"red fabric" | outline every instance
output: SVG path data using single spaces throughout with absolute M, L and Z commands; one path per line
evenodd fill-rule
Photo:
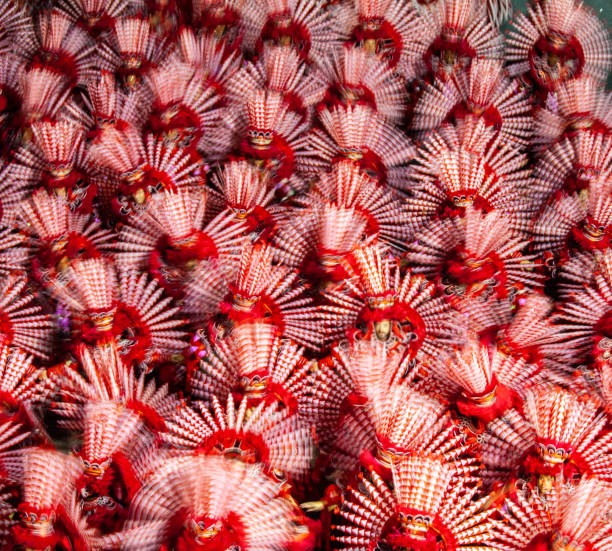
M 543 461 L 538 455 L 534 455 L 538 452 L 533 452 L 527 456 L 523 462 L 523 468 L 525 472 L 531 474 L 550 475 L 554 476 L 563 471 L 564 463 L 553 464 Z
M 113 466 L 116 468 L 127 491 L 127 502 L 132 501 L 131 500 L 140 489 L 142 485 L 136 474 L 129 458 L 120 451 L 113 456 Z
M 306 533 L 299 536 L 288 542 L 287 547 L 287 551 L 311 551 L 316 548 L 317 540 L 321 533 L 321 523 L 302 515 L 299 520 L 302 525 L 308 528 Z
M 147 426 L 157 433 L 165 431 L 166 427 L 165 421 L 161 415 L 152 407 L 139 401 L 133 400 L 128 400 L 126 404 L 127 408 L 132 410 L 139 414 L 143 419 Z
M 433 58 L 440 58 L 445 51 L 450 51 L 456 54 L 457 57 L 470 58 L 475 58 L 477 54 L 475 49 L 470 45 L 468 41 L 463 38 L 456 40 L 449 40 L 439 35 L 433 42 L 426 52 L 423 57 L 429 73 L 435 73 L 434 69 Z M 437 75 L 442 77 L 445 75 Z
M 176 192 L 177 188 L 173 180 L 164 172 L 160 172 L 156 168 L 149 165 L 142 166 L 143 173 L 142 177 L 134 181 L 130 181 L 122 180 L 118 189 L 120 195 L 130 196 L 142 188 L 149 196 L 157 191 L 166 190 Z
M 551 54 L 559 57 L 561 65 L 570 60 L 578 60 L 578 66 L 571 78 L 576 78 L 580 76 L 584 67 L 585 59 L 583 50 L 578 40 L 572 36 L 561 49 L 551 43 L 548 38 L 544 36 L 540 37 L 529 51 L 528 58 L 531 76 L 539 85 L 549 91 L 554 91 L 558 82 L 550 78 L 548 74 L 542 75 L 538 74 L 535 61 L 537 57 L 541 57 L 545 54 Z
M 341 262 L 331 266 L 323 266 L 319 259 L 326 255 L 339 256 L 333 251 L 316 251 L 306 257 L 299 271 L 308 278 L 317 282 L 341 282 L 348 278 L 349 274 Z
M 88 183 L 87 185 L 74 188 L 68 195 L 68 200 L 72 210 L 80 214 L 91 214 L 93 211 L 93 204 L 94 200 L 97 196 L 98 188 L 94 183 Z
M 499 130 L 503 124 L 503 120 L 498 110 L 494 105 L 484 106 L 473 106 L 471 107 L 463 102 L 459 102 L 451 111 L 445 121 L 451 121 L 455 122 L 463 119 L 468 116 L 477 116 L 484 120 L 486 125 Z
M 279 383 L 272 381 L 268 381 L 265 400 L 269 404 L 278 402 L 284 405 L 287 410 L 292 413 L 297 413 L 299 405 L 295 396 Z
M 590 180 L 586 178 L 582 178 L 577 174 L 573 173 L 567 177 L 565 181 L 563 190 L 568 194 L 573 194 L 589 188 L 590 184 Z
M 283 91 L 283 100 L 289 110 L 299 115 L 302 123 L 306 121 L 308 114 L 308 110 L 304 104 L 300 96 L 292 91 Z
M 368 470 L 374 471 L 386 481 L 391 483 L 392 479 L 392 472 L 389 468 L 384 465 L 375 457 L 371 451 L 367 449 L 363 449 L 359 456 L 359 461 L 362 466 Z
M 55 512 L 56 518 L 53 524 L 54 529 L 54 533 L 48 536 L 38 536 L 33 534 L 25 527 L 21 524 L 17 524 L 11 527 L 13 543 L 39 551 L 42 551 L 49 546 L 56 551 L 87 551 L 88 546 L 81 536 L 81 534 L 67 514 L 62 506 L 58 506 L 55 511 L 47 510 L 39 510 L 35 505 L 21 503 L 17 510 L 30 513 L 34 512 L 39 516 L 43 513 L 49 514 Z
M 261 232 L 258 241 L 265 242 L 272 238 L 276 230 L 276 222 L 272 216 L 263 206 L 256 205 L 246 219 L 247 232 Z
M 485 281 L 485 280 L 495 278 L 498 282 L 496 291 L 499 298 L 504 298 L 507 294 L 507 277 L 504 263 L 500 256 L 495 252 L 489 253 L 485 259 L 477 259 L 484 262 L 478 267 L 469 267 L 466 263 L 466 259 L 457 258 L 456 251 L 447 262 L 446 269 L 447 273 L 456 281 L 461 284 L 471 285 Z
M 411 549 L 414 551 L 437 551 L 440 549 L 447 551 L 455 551 L 457 548 L 457 544 L 451 528 L 446 526 L 439 516 L 434 516 L 430 527 L 423 539 L 418 538 L 405 534 L 403 530 L 399 528 L 399 520 L 398 515 L 391 518 L 384 532 L 386 541 L 395 547 Z M 429 515 L 432 513 L 401 506 L 400 511 L 406 516 Z M 442 542 L 438 542 L 438 538 L 442 538 Z
M 436 534 L 430 530 L 427 533 L 425 539 L 421 540 L 402 533 L 395 527 L 386 535 L 386 541 L 393 546 L 394 549 L 409 549 L 413 551 L 438 551 L 437 538 Z
M 224 455 L 238 443 L 239 445 L 240 460 L 247 463 L 252 463 L 257 462 L 266 463 L 269 458 L 269 451 L 264 441 L 258 436 L 254 434 L 238 432 L 232 429 L 226 429 L 217 431 L 204 441 L 201 448 L 204 453 Z
M 33 58 L 30 65 L 31 68 L 43 68 L 50 71 L 64 76 L 68 79 L 70 86 L 74 86 L 79 79 L 80 75 L 77 61 L 75 57 L 67 52 L 63 51 L 56 52 L 41 50 Z
M 550 547 L 550 534 L 547 533 L 543 534 L 539 534 L 534 538 L 525 546 L 524 551 L 549 551 Z
M 424 321 L 415 309 L 405 303 L 399 302 L 385 308 L 370 308 L 367 304 L 363 309 L 358 318 L 366 323 L 373 323 L 385 320 L 394 320 L 402 324 L 408 323 L 412 326 L 412 331 L 416 334 L 417 338 L 409 343 L 411 350 L 415 351 L 419 349 L 424 341 L 427 333 Z
M 489 405 L 481 405 L 475 402 L 468 397 L 461 396 L 457 397 L 456 404 L 460 413 L 466 416 L 476 418 L 487 424 L 504 414 L 504 412 L 512 408 L 519 407 L 522 401 L 519 395 L 513 390 L 508 387 L 494 381 L 489 391 L 482 394 L 486 394 L 494 389 L 495 384 L 497 385 L 494 402 Z
M 308 28 L 304 25 L 292 19 L 290 13 L 278 13 L 268 18 L 260 34 L 260 37 L 257 43 L 257 51 L 262 51 L 263 43 L 267 41 L 278 43 L 285 37 L 290 37 L 291 42 L 302 59 L 307 59 L 311 48 L 311 36 Z M 290 18 L 289 25 L 279 25 L 281 19 Z
M 214 8 L 210 9 L 204 11 L 200 19 L 199 24 L 202 29 L 206 29 L 209 33 L 214 34 L 217 28 L 235 29 L 238 30 L 235 38 L 224 37 L 224 40 L 229 50 L 240 49 L 243 38 L 243 33 L 241 27 L 241 20 L 239 15 L 233 10 L 226 6 L 218 9 L 218 4 L 213 4 Z
M 600 250 L 602 251 L 610 247 L 610 228 L 606 228 L 604 233 L 601 239 L 597 241 L 588 238 L 583 227 L 574 227 L 571 231 L 571 237 L 577 250 Z M 586 223 L 593 222 L 597 225 L 596 221 L 591 220 L 589 216 L 586 221 Z
M 135 341 L 131 346 L 123 344 L 119 350 L 125 361 L 129 365 L 135 362 L 139 362 L 143 361 L 151 350 L 152 346 L 152 337 L 148 325 L 143 321 L 139 312 L 134 308 L 122 303 L 118 303 L 114 318 L 113 327 L 113 333 L 118 337 L 122 335 L 125 331 L 129 331 L 131 339 Z
M 184 238 L 189 241 L 183 245 L 174 245 L 168 235 L 163 235 L 158 241 L 155 248 L 151 253 L 149 263 L 152 269 L 159 270 L 166 264 L 176 266 L 180 266 L 194 260 L 204 260 L 218 257 L 218 250 L 213 239 L 206 233 L 194 230 L 191 235 Z
M 185 129 L 190 128 L 194 128 L 194 141 L 198 142 L 202 134 L 202 127 L 200 118 L 196 112 L 187 105 L 181 104 L 178 107 L 178 112 L 167 121 L 163 120 L 164 113 L 169 109 L 173 107 L 172 105 L 161 105 L 157 102 L 153 106 L 152 112 L 149 118 L 149 126 L 153 133 L 160 134 L 173 130 L 183 131 Z
M 113 29 L 115 19 L 110 16 L 106 13 L 104 13 L 99 17 L 93 16 L 95 15 L 84 14 L 81 19 L 82 24 L 93 37 L 97 37 L 103 33 L 104 33 Z
M 98 314 L 103 314 L 108 311 L 90 310 L 85 313 L 89 316 L 83 320 L 78 327 L 79 337 L 84 343 L 92 344 L 114 338 L 118 334 L 114 322 L 111 323 L 108 330 L 101 330 L 92 323 L 91 316 Z M 117 308 L 115 304 L 108 309 L 109 312 Z
M 269 165 L 277 161 L 279 166 L 272 166 L 274 177 L 274 183 L 292 176 L 295 170 L 295 154 L 292 148 L 283 137 L 275 134 L 271 144 L 266 148 L 258 148 L 251 145 L 247 140 L 243 140 L 240 145 L 240 151 L 245 155 L 252 158 L 266 161 Z
M 249 323 L 263 321 L 278 328 L 278 333 L 283 334 L 285 326 L 283 313 L 274 299 L 264 294 L 258 297 L 248 310 L 239 309 L 234 306 L 233 297 L 239 291 L 232 285 L 230 285 L 230 293 L 220 305 L 220 311 L 235 323 Z
M 90 239 L 76 232 L 71 232 L 66 236 L 67 240 L 66 245 L 57 250 L 52 250 L 51 243 L 46 243 L 41 247 L 32 261 L 34 269 L 40 272 L 42 266 L 48 270 L 54 270 L 60 261 L 66 256 L 70 261 L 76 259 L 86 259 L 99 258 L 101 254 L 100 252 Z
M 60 188 L 64 188 L 67 190 L 72 190 L 83 180 L 83 176 L 76 168 L 72 167 L 71 171 L 66 176 L 59 178 L 54 177 L 50 172 L 46 171 L 41 175 L 41 182 L 48 190 L 52 192 L 56 189 Z
M 597 321 L 593 327 L 594 339 L 594 357 L 597 357 L 601 352 L 598 348 L 599 341 L 603 338 L 612 338 L 612 308 L 607 312 Z
M 39 536 L 34 534 L 25 527 L 20 524 L 17 524 L 12 527 L 13 538 L 16 544 L 24 546 L 24 547 L 39 550 L 43 550 L 49 547 L 55 549 L 59 541 L 64 535 L 60 532 L 56 531 L 48 536 Z
M 361 18 L 360 24 L 353 30 L 353 42 L 362 43 L 368 40 L 375 40 L 377 44 L 377 50 L 380 50 L 380 44 L 384 44 L 384 51 L 378 51 L 379 54 L 383 54 L 389 65 L 392 68 L 396 67 L 400 59 L 403 48 L 403 42 L 401 34 L 386 20 L 378 21 L 371 21 Z
M 492 339 L 487 342 L 483 340 L 483 344 L 495 344 L 501 352 L 506 353 L 514 357 L 519 357 L 524 359 L 528 364 L 538 364 L 541 369 L 542 355 L 537 345 L 533 346 L 521 347 L 515 343 L 505 334 L 499 334 L 496 333 L 491 335 Z M 504 329 L 500 327 L 500 331 Z
M 243 547 L 246 536 L 244 525 L 237 514 L 230 512 L 226 519 L 222 519 L 223 525 L 220 531 L 216 536 L 198 543 L 190 532 L 189 534 L 187 527 L 183 527 L 176 541 L 176 551 L 225 551 L 234 546 Z M 193 519 L 197 522 L 201 520 L 205 521 L 207 525 L 214 525 L 215 519 L 202 518 L 200 519 Z

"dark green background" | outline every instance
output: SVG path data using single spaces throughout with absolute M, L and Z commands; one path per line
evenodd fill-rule
M 589 6 L 594 9 L 600 18 L 607 22 L 608 30 L 612 25 L 612 0 L 585 0 L 584 4 Z M 515 13 L 518 11 L 526 11 L 525 7 L 528 2 L 521 0 L 513 0 L 513 4 Z M 608 89 L 612 88 L 612 73 L 608 80 Z
M 584 4 L 590 6 L 597 11 L 600 17 L 602 17 L 608 21 L 608 26 L 612 23 L 611 19 L 612 5 L 612 0 L 585 0 Z M 524 11 L 527 2 L 522 0 L 513 0 L 514 11 Z

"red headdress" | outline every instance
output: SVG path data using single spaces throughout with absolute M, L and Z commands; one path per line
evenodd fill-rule
M 213 182 L 220 192 L 225 205 L 233 211 L 237 219 L 246 221 L 247 229 L 256 240 L 266 240 L 272 235 L 279 220 L 286 217 L 283 209 L 271 204 L 275 193 L 274 188 L 269 186 L 269 180 L 266 172 L 262 172 L 245 160 L 235 160 L 227 162 L 224 166 L 223 172 L 213 177 Z
M 531 230 L 533 237 L 533 249 L 538 252 L 544 252 L 565 259 L 572 250 L 598 250 L 602 251 L 608 248 L 612 234 L 612 177 L 600 177 L 590 183 L 587 189 L 569 194 L 561 192 L 551 196 L 543 208 L 538 218 L 534 220 Z
M 18 140 L 20 139 L 19 128 L 23 121 L 20 113 L 23 102 L 24 90 L 23 86 L 24 82 L 23 74 L 25 70 L 23 62 L 19 57 L 10 53 L 5 53 L 0 58 L 0 137 L 3 143 L 0 147 L 0 151 L 5 154 L 18 145 Z
M 329 49 L 338 47 L 347 36 L 344 32 L 343 25 L 338 23 L 346 20 L 350 13 L 350 7 L 341 4 L 322 6 L 314 0 L 264 0 L 260 2 L 266 6 L 267 19 L 260 33 L 257 47 L 261 48 L 263 44 L 289 45 L 294 48 L 299 55 L 314 65 L 328 53 Z
M 209 401 L 215 397 L 225 400 L 228 395 L 233 394 L 239 399 L 246 396 L 250 407 L 261 402 L 278 404 L 292 413 L 299 413 L 305 415 L 310 405 L 309 382 L 310 384 L 309 365 L 303 355 L 303 350 L 289 341 L 280 339 L 274 326 L 264 323 L 243 323 L 236 326 L 227 338 L 217 339 L 214 344 L 201 342 L 203 355 L 189 366 L 188 383 L 189 392 L 195 397 Z
M 94 139 L 107 127 L 111 127 L 121 131 L 130 126 L 139 129 L 143 127 L 149 112 L 150 99 L 141 88 L 125 93 L 117 84 L 114 74 L 106 71 L 101 71 L 96 77 L 89 80 L 87 87 L 87 93 L 82 93 L 78 101 L 67 101 L 60 116 L 75 125 L 87 127 L 88 132 L 87 136 Z
M 240 146 L 240 151 L 259 166 L 267 170 L 275 184 L 284 184 L 288 182 L 290 186 L 302 188 L 302 184 L 297 180 L 295 175 L 296 165 L 303 154 L 306 143 L 304 135 L 309 128 L 309 124 L 303 121 L 298 114 L 290 110 L 281 93 L 264 89 L 255 89 L 249 94 L 246 104 L 246 127 Z
M 164 459 L 158 462 L 142 489 L 132 501 L 131 513 L 123 531 L 103 538 L 104 543 L 112 548 L 120 547 L 128 551 L 137 551 L 159 549 L 165 545 L 178 551 L 219 551 L 236 545 L 244 549 L 260 548 L 265 549 L 289 548 L 290 542 L 297 537 L 297 527 L 291 522 L 295 513 L 289 501 L 278 495 L 278 483 L 266 477 L 258 468 L 222 458 L 196 454 Z
M 32 260 L 35 276 L 41 279 L 44 283 L 55 278 L 69 266 L 71 261 L 80 258 L 98 258 L 109 246 L 108 242 L 114 237 L 112 233 L 102 228 L 100 222 L 92 216 L 73 212 L 65 198 L 51 195 L 46 190 L 39 190 L 31 196 L 29 200 L 22 202 L 19 208 L 20 225 L 32 243 L 34 254 Z
M 262 244 L 252 245 L 244 243 L 240 264 L 234 283 L 230 285 L 231 296 L 228 301 L 221 304 L 221 310 L 236 324 L 261 322 L 275 326 L 278 334 L 291 339 L 297 343 L 316 349 L 320 348 L 323 340 L 317 329 L 317 310 L 308 294 L 308 286 L 300 279 L 297 271 L 285 266 L 273 264 L 274 249 L 270 246 Z
M 546 91 L 554 89 L 558 84 L 582 75 L 593 77 L 599 80 L 604 80 L 612 62 L 612 47 L 608 31 L 592 10 L 577 0 L 544 0 L 527 7 L 527 15 L 520 13 L 515 18 L 514 27 L 509 33 L 506 56 L 509 63 L 508 72 L 513 76 L 525 75 L 535 83 L 537 87 Z
M 424 33 L 418 44 L 419 54 L 417 65 L 421 72 L 444 79 L 448 79 L 467 68 L 474 59 L 501 59 L 503 55 L 503 37 L 494 24 L 483 17 L 482 3 L 477 0 L 439 0 L 433 8 L 422 13 L 421 27 Z
M 380 240 L 396 250 L 402 250 L 405 246 L 410 220 L 403 200 L 398 194 L 371 178 L 355 164 L 346 158 L 333 163 L 331 173 L 323 173 L 319 175 L 319 180 L 305 197 L 300 200 L 304 203 L 313 205 L 332 202 L 341 207 L 354 208 L 367 219 L 366 233 L 369 238 L 375 236 Z
M 277 250 L 278 258 L 283 264 L 300 269 L 303 274 L 317 284 L 326 285 L 344 280 L 348 275 L 342 264 L 343 259 L 364 242 L 367 220 L 363 214 L 354 207 L 346 207 L 327 202 L 318 202 L 313 206 L 300 212 L 298 216 L 280 225 L 273 242 Z
M 134 89 L 142 85 L 143 77 L 152 69 L 158 66 L 166 53 L 166 43 L 159 38 L 148 19 L 140 15 L 127 15 L 118 18 L 113 23 L 113 31 L 111 35 L 110 47 L 100 52 L 100 56 L 113 66 L 122 78 L 124 85 L 128 88 Z
M 187 153 L 171 145 L 164 144 L 162 140 L 149 135 L 143 140 L 139 131 L 133 127 L 127 127 L 121 131 L 115 128 L 109 127 L 104 130 L 90 148 L 91 159 L 102 168 L 108 171 L 114 180 L 119 183 L 113 205 L 120 215 L 126 217 L 136 209 L 141 209 L 146 201 L 160 191 L 182 191 L 201 182 L 199 171 L 199 162 L 194 163 Z
M 81 345 L 77 351 L 82 372 L 74 365 L 67 362 L 48 371 L 50 382 L 57 397 L 48 407 L 62 418 L 60 422 L 62 426 L 82 431 L 87 404 L 91 402 L 112 402 L 119 409 L 125 408 L 137 415 L 154 435 L 165 430 L 166 421 L 170 419 L 177 407 L 178 397 L 168 393 L 167 385 L 158 388 L 154 381 L 147 381 L 145 371 L 139 377 L 134 373 L 134 369 L 124 361 L 115 345 L 109 344 L 90 348 Z
M 408 138 L 369 106 L 357 103 L 353 105 L 325 107 L 319 112 L 319 118 L 325 131 L 315 128 L 307 137 L 307 147 L 302 160 L 298 159 L 299 167 L 304 173 L 313 174 L 323 170 L 329 170 L 331 164 L 336 160 L 344 158 L 349 159 L 381 183 L 400 189 L 405 189 L 409 174 L 407 163 L 413 159 L 415 152 L 413 145 Z
M 416 233 L 414 241 L 409 244 L 406 259 L 414 272 L 436 277 L 438 282 L 460 311 L 470 312 L 470 323 L 478 333 L 487 328 L 479 322 L 507 323 L 503 318 L 507 309 L 503 304 L 513 300 L 523 288 L 530 289 L 540 287 L 543 276 L 534 271 L 536 265 L 533 261 L 535 257 L 521 252 L 527 243 L 511 230 L 509 221 L 497 209 L 485 214 L 467 206 L 464 218 L 433 219 L 423 230 Z M 490 311 L 488 315 L 482 318 L 476 312 L 483 308 Z
M 607 177 L 612 170 L 612 137 L 600 132 L 592 132 L 588 130 L 581 130 L 574 135 L 552 144 L 540 153 L 533 169 L 533 181 L 529 188 L 529 194 L 525 198 L 525 206 L 528 214 L 522 219 L 525 225 L 523 229 L 528 230 L 530 221 L 541 213 L 542 209 L 565 195 L 588 191 L 592 183 Z
M 384 61 L 369 53 L 366 49 L 351 46 L 347 44 L 343 48 L 334 51 L 328 63 L 323 67 L 323 71 L 330 83 L 327 89 L 325 100 L 327 104 L 352 105 L 362 103 L 371 107 L 388 120 L 395 123 L 401 122 L 405 112 L 404 97 L 405 92 L 403 82 Z
M 248 51 L 254 51 L 257 40 L 266 20 L 266 7 L 265 2 L 250 2 L 246 0 L 193 0 L 193 18 L 204 31 L 203 36 L 212 38 L 223 43 L 230 49 L 237 50 L 241 48 Z
M 612 252 L 608 249 L 598 256 L 593 268 L 591 281 L 586 281 L 582 289 L 570 296 L 558 306 L 558 313 L 556 317 L 567 347 L 572 349 L 576 352 L 575 360 L 576 364 L 591 358 L 598 364 L 609 362 L 609 351 L 612 346 L 611 318 L 612 304 Z
M 365 324 L 363 339 L 367 339 L 374 333 L 379 340 L 394 342 L 406 347 L 411 357 L 436 358 L 444 350 L 460 341 L 462 325 L 458 313 L 450 305 L 423 276 L 406 273 L 402 279 L 398 262 L 384 257 L 380 246 L 372 245 L 356 249 L 352 254 L 351 273 L 355 278 L 346 280 L 343 287 L 325 292 L 323 296 L 332 303 L 321 307 L 323 322 L 329 340 L 344 337 L 348 330 Z
M 21 547 L 35 551 L 44 551 L 51 548 L 60 551 L 86 551 L 93 544 L 94 534 L 86 528 L 84 519 L 75 501 L 75 482 L 79 472 L 79 463 L 77 459 L 52 450 L 41 448 L 31 448 L 20 451 L 16 460 L 4 463 L 8 470 L 10 479 L 14 480 L 20 491 L 20 502 L 18 508 L 18 522 L 13 524 L 10 538 L 11 548 Z
M 557 479 L 545 501 L 534 491 L 524 496 L 520 493 L 507 499 L 500 510 L 501 520 L 496 523 L 493 529 L 497 548 L 509 551 L 544 551 L 550 548 L 561 551 L 567 551 L 580 548 L 592 551 L 603 551 L 608 545 L 607 538 L 610 528 L 610 522 L 606 516 L 607 506 L 612 495 L 610 486 L 595 479 L 583 479 L 575 489 L 568 489 L 561 480 Z
M 68 14 L 59 9 L 54 9 L 45 13 L 41 13 L 37 27 L 40 42 L 40 46 L 31 63 L 31 67 L 42 67 L 61 75 L 68 86 L 84 85 L 100 65 L 100 61 L 96 56 L 96 44 L 82 27 L 74 23 Z
M 591 134 L 609 137 L 612 132 L 612 93 L 606 92 L 605 87 L 597 80 L 589 76 L 582 76 L 563 83 L 556 87 L 553 100 L 535 111 L 535 120 L 533 142 L 535 146 L 543 149 L 567 137 L 573 138 L 582 134 Z
M 317 72 L 308 71 L 307 65 L 295 50 L 289 46 L 266 45 L 257 63 L 247 65 L 234 74 L 227 84 L 228 91 L 233 103 L 240 104 L 254 91 L 258 89 L 264 89 L 281 94 L 290 112 L 298 114 L 304 120 L 311 121 L 313 113 L 313 107 L 323 99 L 325 91 L 325 82 L 323 76 Z
M 529 364 L 536 364 L 538 373 L 538 383 L 540 375 L 554 380 L 557 376 L 566 374 L 575 360 L 572 356 L 574 353 L 564 340 L 563 333 L 559 324 L 555 322 L 555 316 L 553 312 L 553 301 L 541 294 L 536 293 L 523 297 L 518 297 L 518 308 L 509 324 L 496 334 L 497 351 L 516 360 L 523 359 Z M 516 388 L 522 394 L 523 390 Z
M 164 139 L 166 143 L 172 143 L 189 150 L 197 155 L 196 149 L 208 157 L 208 151 L 211 146 L 214 153 L 216 141 L 211 136 L 221 124 L 222 117 L 226 116 L 223 104 L 224 97 L 219 92 L 217 83 L 211 80 L 206 72 L 191 65 L 176 60 L 170 65 L 151 70 L 147 77 L 147 83 L 153 95 L 152 109 L 148 121 L 148 127 L 153 134 Z
M 75 333 L 79 339 L 89 344 L 115 342 L 128 363 L 153 361 L 180 351 L 184 348 L 185 343 L 182 339 L 186 334 L 181 330 L 182 320 L 175 317 L 180 307 L 168 307 L 171 300 L 147 274 L 132 270 L 120 271 L 118 282 L 115 266 L 103 257 L 85 260 L 75 260 L 66 272 L 65 281 L 55 281 L 52 285 L 53 294 L 71 309 L 75 323 Z
M 355 0 L 354 2 L 358 18 L 356 22 L 353 17 L 346 19 L 351 35 L 351 41 L 364 49 L 369 54 L 374 54 L 392 69 L 396 69 L 407 78 L 412 78 L 416 75 L 414 65 L 417 60 L 418 49 L 425 33 L 421 20 L 408 0 L 385 0 L 381 1 L 363 0 Z
M 87 214 L 92 212 L 93 202 L 97 192 L 96 186 L 89 177 L 88 157 L 85 146 L 85 133 L 83 128 L 64 121 L 52 122 L 43 121 L 32 124 L 33 142 L 18 150 L 15 157 L 19 164 L 15 165 L 14 176 L 23 186 L 36 187 L 42 185 L 49 191 L 67 199 L 72 210 Z
M 3 57 L 8 54 L 16 52 L 26 58 L 38 47 L 32 19 L 27 7 L 16 0 L 6 0 L 0 8 L 0 52 Z
M 334 347 L 331 357 L 320 362 L 312 384 L 314 399 L 309 410 L 324 448 L 330 455 L 330 464 L 349 479 L 360 464 L 370 467 L 387 477 L 391 463 L 410 453 L 425 453 L 435 455 L 456 463 L 456 468 L 468 473 L 476 473 L 479 464 L 469 453 L 469 447 L 464 444 L 465 435 L 452 420 L 445 406 L 437 400 L 409 387 L 409 382 L 415 382 L 415 388 L 420 389 L 420 381 L 416 381 L 418 369 L 401 350 L 390 350 L 387 345 L 379 342 L 358 342 L 346 351 Z
M 589 476 L 608 481 L 612 478 L 612 462 L 609 450 L 612 446 L 606 415 L 590 397 L 581 397 L 560 387 L 535 389 L 527 394 L 524 404 L 525 416 L 535 429 L 535 445 L 524 462 L 525 471 L 547 477 L 562 472 L 570 479 Z
M 72 91 L 71 87 L 67 85 L 61 74 L 54 72 L 46 67 L 34 67 L 21 73 L 21 86 L 23 93 L 19 118 L 22 132 L 21 139 L 24 144 L 29 143 L 32 137 L 31 124 L 37 121 L 52 121 Z
M 180 31 L 177 38 L 177 53 L 182 60 L 197 69 L 205 73 L 210 82 L 213 83 L 218 93 L 225 93 L 229 80 L 240 68 L 242 60 L 240 52 L 230 47 L 226 41 L 206 33 L 198 34 L 190 27 L 183 27 Z M 215 3 L 208 0 L 194 1 L 194 10 L 197 10 L 197 4 Z
M 477 489 L 468 484 L 469 477 L 455 470 L 453 466 L 427 456 L 412 456 L 401 460 L 393 465 L 393 487 L 389 486 L 375 471 L 361 477 L 359 489 L 349 488 L 339 515 L 338 523 L 334 527 L 338 534 L 331 537 L 341 545 L 363 549 L 373 549 L 386 545 L 393 548 L 409 548 L 420 551 L 428 550 L 467 551 L 477 542 L 481 546 L 492 543 L 492 522 L 490 518 L 493 511 L 485 509 L 486 498 L 476 499 Z
M 513 358 L 498 351 L 482 345 L 475 341 L 471 341 L 451 359 L 439 362 L 436 368 L 436 375 L 441 377 L 455 389 L 457 408 L 463 415 L 476 418 L 486 424 L 503 415 L 509 409 L 522 407 L 521 394 L 525 392 L 525 387 L 534 384 L 535 377 L 540 370 L 539 364 L 527 363 L 525 358 Z
M 32 364 L 32 357 L 26 354 L 17 348 L 10 348 L 5 345 L 0 345 L 0 421 L 3 425 L 2 440 L 3 449 L 11 445 L 11 437 L 15 444 L 29 435 L 24 431 L 36 429 L 45 434 L 33 408 L 45 404 L 51 387 L 47 384 L 45 370 Z M 15 423 L 12 429 L 11 423 Z
M 517 148 L 503 143 L 500 135 L 481 118 L 467 118 L 455 126 L 447 124 L 430 135 L 419 149 L 413 174 L 412 195 L 408 200 L 408 209 L 415 228 L 422 226 L 429 219 L 459 214 L 468 206 L 486 212 L 497 209 L 501 212 L 509 212 L 508 217 L 519 216 L 516 206 L 531 182 L 530 172 L 526 167 L 528 157 Z
M 142 479 L 150 462 L 153 448 L 152 437 L 145 427 L 143 419 L 139 413 L 116 402 L 91 400 L 85 405 L 83 423 L 83 443 L 78 455 L 82 464 L 82 475 L 77 483 L 81 507 L 86 512 L 88 525 L 97 527 L 107 532 L 120 527 L 127 513 L 130 501 L 141 486 Z
M 174 296 L 182 295 L 182 284 L 189 271 L 201 263 L 217 262 L 220 264 L 231 263 L 236 260 L 234 251 L 239 248 L 243 238 L 244 223 L 237 219 L 226 209 L 206 224 L 206 195 L 198 192 L 181 192 L 175 193 L 166 191 L 158 194 L 151 200 L 146 209 L 131 217 L 128 224 L 122 227 L 119 237 L 117 260 L 119 266 L 129 268 L 148 268 L 164 288 Z
M 86 28 L 92 36 L 96 37 L 111 30 L 115 19 L 126 12 L 134 2 L 127 0 L 61 0 L 60 5 L 66 12 L 80 24 Z
M 233 397 L 229 394 L 225 409 L 214 396 L 210 412 L 204 405 L 198 405 L 196 410 L 184 406 L 177 411 L 172 422 L 168 423 L 168 431 L 162 436 L 169 442 L 178 447 L 199 449 L 205 454 L 220 455 L 250 464 L 261 463 L 274 476 L 281 478 L 285 476 L 294 481 L 304 480 L 309 471 L 314 455 L 314 443 L 310 426 L 303 422 L 298 415 L 287 409 L 279 410 L 278 402 L 267 404 L 263 402 L 254 408 L 247 408 L 248 399 L 244 397 L 236 410 Z
M 482 119 L 487 127 L 491 127 L 500 135 L 502 143 L 512 146 L 523 146 L 528 144 L 531 137 L 533 122 L 531 114 L 532 108 L 528 97 L 516 81 L 508 79 L 504 74 L 502 61 L 495 59 L 474 59 L 468 71 L 459 72 L 449 80 L 437 77 L 430 83 L 426 84 L 415 106 L 411 126 L 414 130 L 425 131 L 436 129 L 444 122 L 458 122 L 464 119 Z

